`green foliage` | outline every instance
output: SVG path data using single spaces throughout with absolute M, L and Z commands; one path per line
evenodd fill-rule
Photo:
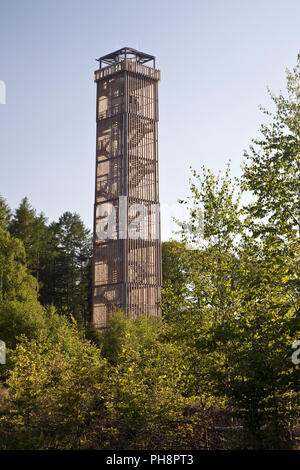
M 14 351 L 9 351 L 10 372 L 7 382 L 9 389 L 9 411 L 4 414 L 1 419 L 4 434 L 13 426 L 17 433 L 22 433 L 26 436 L 30 435 L 36 449 L 54 445 L 58 448 L 74 447 L 79 448 L 85 440 L 86 430 L 92 421 L 102 412 L 103 404 L 103 390 L 107 387 L 106 380 L 106 363 L 100 356 L 98 349 L 80 338 L 77 330 L 69 324 L 67 320 L 52 312 L 50 322 L 53 329 L 41 331 L 37 340 L 29 340 L 23 336 Z M 33 440 L 38 433 L 47 436 L 46 443 Z M 5 446 L 9 445 L 6 440 Z
M 12 238 L 8 232 L 0 230 L 0 324 L 1 338 L 10 347 L 14 347 L 16 343 L 16 339 L 20 334 L 25 334 L 29 337 L 33 337 L 39 330 L 45 326 L 45 319 L 44 310 L 37 300 L 37 284 L 35 279 L 28 273 L 24 264 L 25 253 L 22 244 L 19 240 Z
M 299 221 L 299 102 L 295 98 L 299 83 L 299 64 L 293 73 L 288 73 L 288 98 L 272 96 L 277 109 L 271 125 L 262 127 L 263 139 L 255 142 L 259 150 L 253 148 L 244 169 L 242 184 L 231 182 L 229 167 L 224 177 L 216 176 L 204 168 L 201 176 L 192 171 L 197 183 L 191 182 L 191 200 L 193 204 L 190 221 L 181 225 L 182 239 L 186 246 L 182 271 L 186 274 L 183 300 L 176 305 L 176 289 L 172 288 L 174 280 L 164 284 L 162 305 L 169 327 L 168 338 L 185 347 L 189 361 L 187 393 L 210 393 L 224 403 L 226 410 L 243 424 L 244 430 L 233 446 L 249 448 L 289 448 L 293 439 L 293 430 L 299 418 L 299 372 L 291 360 L 291 345 L 299 336 L 299 259 L 300 249 L 297 228 Z M 251 190 L 256 200 L 243 208 L 240 204 L 242 190 Z M 204 236 L 199 240 L 199 206 L 204 212 Z
M 0 198 L 0 336 L 7 344 L 7 365 L 0 370 L 0 449 L 243 449 L 277 449 L 296 448 L 295 427 L 299 421 L 300 403 L 300 368 L 291 362 L 292 343 L 299 338 L 299 260 L 300 256 L 299 231 L 299 65 L 287 75 L 288 97 L 271 95 L 276 109 L 274 114 L 265 111 L 272 121 L 261 128 L 262 137 L 249 149 L 240 182 L 231 177 L 229 165 L 223 176 L 202 168 L 201 174 L 192 170 L 191 195 L 183 204 L 191 205 L 189 222 L 179 222 L 182 239 L 163 243 L 162 319 L 144 317 L 129 319 L 120 311 L 112 312 L 106 332 L 101 333 L 89 324 L 91 268 L 91 238 L 78 215 L 67 212 L 49 226 L 42 214 L 38 216 L 25 197 L 12 218 L 5 201 Z M 255 200 L 245 206 L 241 206 L 242 191 L 250 191 Z
M 23 334 L 30 338 L 37 337 L 39 331 L 45 327 L 47 321 L 43 307 L 35 300 L 30 300 L 22 301 L 12 300 L 10 301 L 5 301 L 0 303 L 0 323 L 1 339 L 6 342 L 7 347 L 15 347 L 17 343 L 17 337 Z
M 86 326 L 86 324 L 89 319 L 89 305 L 91 286 L 91 251 L 92 247 L 90 233 L 85 227 L 78 214 L 73 214 L 67 212 L 62 215 L 57 223 L 52 223 L 50 226 L 54 248 L 54 262 L 50 274 L 52 282 L 52 291 L 50 294 L 51 301 L 59 311 L 75 318 L 82 326 Z
M 40 277 L 43 264 L 45 258 L 48 254 L 49 238 L 49 232 L 46 223 L 47 221 L 45 217 L 42 213 L 37 215 L 35 210 L 31 206 L 26 196 L 21 202 L 14 215 L 9 225 L 9 230 L 12 236 L 21 240 L 25 248 L 26 256 L 26 264 L 31 274 L 35 276 L 38 281 Z
M 0 195 L 0 229 L 5 230 L 7 230 L 11 219 L 11 213 L 10 209 L 7 204 L 5 199 Z
M 107 354 L 111 362 L 109 403 L 107 407 L 113 418 L 118 424 L 115 430 L 115 445 L 119 448 L 164 448 L 186 446 L 190 446 L 196 433 L 199 433 L 198 440 L 198 445 L 205 446 L 200 437 L 205 433 L 206 420 L 196 406 L 197 398 L 184 398 L 186 363 L 182 348 L 178 345 L 167 340 L 164 334 L 165 327 L 161 320 L 152 318 L 142 317 L 135 320 L 128 320 L 120 313 L 116 313 L 111 318 L 108 330 L 104 333 L 104 341 L 103 354 Z M 192 419 L 187 411 L 191 405 L 192 400 L 195 410 Z
M 187 281 L 189 268 L 187 255 L 188 255 L 185 244 L 171 239 L 170 241 L 162 243 L 162 292 L 163 292 L 161 305 L 165 316 L 170 312 L 174 311 L 174 309 L 179 309 L 184 302 L 187 291 Z
M 126 321 L 125 316 L 123 311 L 114 311 L 110 316 L 108 320 L 108 326 L 107 330 L 103 334 L 103 343 L 102 354 L 110 363 L 115 365 L 119 362 L 122 351 L 123 344 L 131 326 L 131 322 Z
M 3 224 L 7 225 L 12 236 L 21 240 L 25 248 L 26 258 L 26 265 L 30 273 L 37 279 L 39 286 L 39 299 L 43 305 L 53 304 L 60 312 L 74 317 L 85 329 L 90 318 L 91 298 L 91 238 L 89 230 L 85 228 L 78 214 L 64 213 L 57 222 L 47 225 L 47 220 L 43 214 L 37 215 L 27 198 L 23 198 L 11 221 L 9 216 L 10 212 L 2 199 L 0 203 L 0 221 L 3 216 Z
M 296 230 L 300 234 L 300 145 L 300 104 L 299 93 L 300 71 L 300 55 L 296 67 L 291 71 L 287 70 L 287 97 L 282 94 L 276 96 L 269 92 L 275 106 L 275 112 L 263 110 L 270 119 L 270 124 L 261 126 L 261 138 L 254 140 L 249 153 L 246 153 L 246 159 L 243 176 L 243 185 L 246 190 L 250 190 L 255 197 L 255 201 L 246 208 L 255 234 L 270 232 L 278 233 L 282 236 L 286 235 L 290 238 L 292 232 Z

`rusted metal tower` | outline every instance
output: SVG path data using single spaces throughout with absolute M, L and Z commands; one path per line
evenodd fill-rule
M 116 307 L 122 307 L 128 317 L 134 318 L 141 315 L 154 316 L 160 315 L 160 310 L 157 304 L 160 299 L 161 281 L 161 255 L 158 170 L 158 82 L 160 78 L 160 71 L 155 68 L 155 57 L 126 47 L 98 59 L 100 67 L 95 73 L 95 81 L 97 85 L 97 132 L 96 155 L 96 177 L 94 219 L 93 287 L 93 305 L 92 322 L 98 328 L 106 328 L 109 313 Z

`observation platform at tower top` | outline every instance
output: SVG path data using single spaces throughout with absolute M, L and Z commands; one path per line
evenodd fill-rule
M 96 59 L 99 63 L 99 69 L 95 71 L 95 81 L 106 79 L 112 75 L 125 71 L 141 75 L 159 81 L 161 78 L 160 70 L 155 68 L 155 57 L 151 55 L 143 53 L 131 48 L 126 47 Z
M 116 51 L 103 56 L 98 59 L 96 59 L 99 63 L 99 69 L 127 60 L 141 64 L 147 63 L 148 66 L 155 68 L 155 56 L 144 53 L 128 47 L 123 48 Z

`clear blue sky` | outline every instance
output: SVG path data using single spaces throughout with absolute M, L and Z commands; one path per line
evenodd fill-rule
M 234 174 L 239 175 L 243 151 L 256 134 L 263 117 L 258 109 L 258 104 L 268 105 L 267 86 L 276 92 L 285 87 L 285 68 L 294 66 L 300 47 L 300 0 L 123 0 L 108 1 L 96 0 L 0 0 L 0 79 L 7 83 L 7 105 L 0 105 L 0 155 L 1 159 L 0 192 L 14 209 L 26 194 L 37 211 L 44 211 L 49 220 L 55 220 L 66 210 L 79 212 L 87 226 L 92 227 L 94 188 L 95 142 L 95 86 L 93 82 L 93 71 L 98 67 L 94 59 L 126 45 L 157 56 L 157 66 L 161 69 L 159 146 L 161 203 L 172 204 L 188 194 L 189 165 L 199 169 L 203 163 L 214 170 L 223 169 L 227 160 L 231 158 Z M 166 225 L 163 232 L 164 239 L 171 234 Z

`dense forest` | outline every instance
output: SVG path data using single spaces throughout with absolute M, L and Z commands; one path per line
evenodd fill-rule
M 91 271 L 91 235 L 78 214 L 64 213 L 57 222 L 48 223 L 44 214 L 37 214 L 26 197 L 13 212 L 8 206 L 3 196 L 0 201 L 0 337 L 7 345 L 7 363 L 0 366 L 0 449 L 299 449 L 300 373 L 299 354 L 291 347 L 300 337 L 299 267 L 300 201 L 300 59 L 294 70 L 287 72 L 287 91 L 277 97 L 271 93 L 272 111 L 264 110 L 266 122 L 260 127 L 260 137 L 253 141 L 243 158 L 241 178 L 232 178 L 229 164 L 225 173 L 213 174 L 209 169 L 191 170 L 190 197 L 180 203 L 190 207 L 190 221 L 179 221 L 180 238 L 163 243 L 163 282 L 160 319 L 142 317 L 135 320 L 126 319 L 121 311 L 112 311 L 107 330 L 101 334 L 90 325 Z

